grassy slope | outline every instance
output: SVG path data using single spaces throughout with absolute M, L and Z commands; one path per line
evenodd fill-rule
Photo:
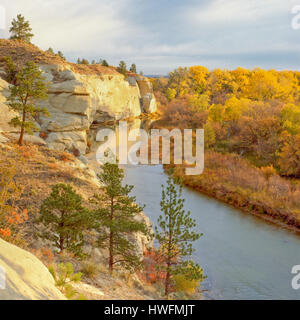
M 15 181 L 18 185 L 23 187 L 23 191 L 21 197 L 16 201 L 15 205 L 20 208 L 24 209 L 28 209 L 29 220 L 22 225 L 22 242 L 17 244 L 34 254 L 47 265 L 54 263 L 65 262 L 72 262 L 77 272 L 81 270 L 85 261 L 76 260 L 72 255 L 61 255 L 55 254 L 50 260 L 49 255 L 48 244 L 38 239 L 37 235 L 39 228 L 35 221 L 39 214 L 39 209 L 42 202 L 51 192 L 51 187 L 57 183 L 62 183 L 71 184 L 76 191 L 83 196 L 85 205 L 88 206 L 88 198 L 94 194 L 97 190 L 97 186 L 91 182 L 89 174 L 84 168 L 80 168 L 80 162 L 67 153 L 50 150 L 45 147 L 28 144 L 22 147 L 12 143 L 7 145 L 0 144 L 0 166 L 4 163 L 10 162 L 17 170 Z M 150 299 L 157 298 L 156 290 L 152 286 L 141 283 L 136 276 L 130 276 L 123 273 L 119 273 L 112 277 L 108 274 L 106 265 L 97 263 L 94 267 L 96 270 L 93 276 L 84 276 L 81 284 L 76 285 L 76 289 L 88 299 L 125 299 Z
M 0 66 L 4 67 L 4 57 L 11 57 L 14 63 L 20 66 L 24 65 L 27 61 L 33 61 L 38 64 L 53 64 L 69 66 L 73 71 L 83 74 L 107 75 L 117 75 L 119 74 L 114 67 L 106 67 L 99 65 L 83 65 L 71 63 L 64 60 L 60 57 L 58 55 L 54 55 L 40 49 L 36 46 L 32 44 L 28 44 L 21 41 L 13 40 L 0 39 Z

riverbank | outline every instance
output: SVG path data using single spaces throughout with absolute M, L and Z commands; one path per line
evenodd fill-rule
M 165 166 L 165 170 L 173 166 L 175 176 L 181 178 L 184 185 L 230 205 L 243 211 L 259 217 L 265 220 L 276 224 L 295 232 L 300 233 L 300 205 L 299 200 L 300 190 L 299 185 L 281 177 L 274 172 L 269 173 L 252 165 L 246 160 L 239 157 L 233 154 L 222 154 L 211 151 L 206 151 L 205 158 L 205 169 L 202 175 L 198 176 L 186 176 L 185 171 L 186 165 L 169 166 Z

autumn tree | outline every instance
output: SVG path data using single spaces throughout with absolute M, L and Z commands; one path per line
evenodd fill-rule
M 207 79 L 209 74 L 209 70 L 205 67 L 201 66 L 194 66 L 189 68 L 192 80 L 192 87 L 195 92 L 200 95 L 205 93 L 207 89 Z
M 56 184 L 52 189 L 50 196 L 44 200 L 40 209 L 40 213 L 39 222 L 45 227 L 41 235 L 41 237 L 51 241 L 56 248 L 61 252 L 67 250 L 78 255 L 82 254 L 82 250 L 84 243 L 84 237 L 83 232 L 91 227 L 93 223 L 92 217 L 83 205 L 82 197 L 76 193 L 70 185 L 60 184 Z
M 94 213 L 95 218 L 98 222 L 98 228 L 101 230 L 98 242 L 100 247 L 108 248 L 109 253 L 108 266 L 111 274 L 117 264 L 131 270 L 141 267 L 141 261 L 136 246 L 133 241 L 128 238 L 135 232 L 140 232 L 145 235 L 149 236 L 149 230 L 147 226 L 144 222 L 140 222 L 135 218 L 144 208 L 135 203 L 136 199 L 129 195 L 134 187 L 129 185 L 122 186 L 122 181 L 124 177 L 124 172 L 115 164 L 107 163 L 101 166 L 102 172 L 98 177 L 103 187 L 101 188 L 103 193 L 94 196 L 90 201 L 97 207 Z
M 158 267 L 166 274 L 165 279 L 165 296 L 168 298 L 173 277 L 180 274 L 189 280 L 197 280 L 200 282 L 204 279 L 203 272 L 199 265 L 188 259 L 194 251 L 192 244 L 202 236 L 193 230 L 196 226 L 195 220 L 191 218 L 191 213 L 184 210 L 184 204 L 185 200 L 182 197 L 182 185 L 170 174 L 166 186 L 162 186 L 162 196 L 160 205 L 162 213 L 158 219 L 158 227 L 155 227 L 156 238 L 160 246 L 160 254 L 163 258 L 164 263 Z
M 300 106 L 290 103 L 285 105 L 284 105 L 282 109 L 281 110 L 280 115 L 283 129 L 288 131 L 290 134 L 295 135 L 299 133 L 300 133 Z
M 185 68 L 179 67 L 179 68 L 174 70 L 174 71 L 169 73 L 168 86 L 170 90 L 168 93 L 169 97 L 178 98 L 176 97 L 181 97 L 188 93 L 190 91 L 191 83 L 190 74 L 187 68 Z
M 41 113 L 48 116 L 49 114 L 46 108 L 41 108 L 37 106 L 38 100 L 47 99 L 47 89 L 42 73 L 35 64 L 34 62 L 27 62 L 23 68 L 15 75 L 15 85 L 10 87 L 10 94 L 8 98 L 8 107 L 21 115 L 13 118 L 10 123 L 15 127 L 20 127 L 21 129 L 18 144 L 22 145 L 25 132 L 32 134 L 33 130 L 37 129 L 33 121 L 35 116 Z M 15 70 L 16 68 L 14 64 L 7 63 L 8 70 Z
M 282 135 L 283 146 L 278 154 L 279 158 L 278 162 L 280 169 L 281 173 L 284 175 L 290 176 L 294 176 L 298 178 L 300 178 L 300 134 L 295 135 L 291 135 L 286 132 L 285 131 Z
M 12 35 L 10 38 L 11 39 L 21 40 L 27 43 L 30 43 L 33 36 L 34 36 L 31 32 L 32 30 L 30 26 L 29 21 L 26 21 L 24 17 L 20 14 L 18 14 L 16 19 L 13 19 L 11 28 L 9 30 Z

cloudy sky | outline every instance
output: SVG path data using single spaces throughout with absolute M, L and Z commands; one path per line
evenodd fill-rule
M 164 74 L 179 66 L 204 65 L 211 69 L 216 67 L 232 69 L 241 66 L 249 68 L 257 67 L 283 69 L 300 69 L 300 29 L 294 30 L 291 23 L 294 16 L 292 8 L 300 4 L 300 0 L 106 0 L 0 0 L 0 4 L 6 9 L 6 30 L 0 30 L 0 37 L 8 37 L 8 31 L 11 19 L 21 12 L 30 22 L 35 35 L 33 43 L 44 49 L 51 47 L 56 50 L 60 50 L 73 62 L 79 57 L 94 59 L 105 58 L 110 64 L 117 64 L 121 59 L 130 64 L 134 61 L 140 70 L 147 74 Z

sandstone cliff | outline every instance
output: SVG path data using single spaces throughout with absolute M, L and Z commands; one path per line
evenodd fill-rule
M 48 146 L 53 149 L 72 151 L 77 148 L 81 154 L 85 154 L 87 145 L 87 131 L 93 122 L 104 122 L 108 120 L 117 120 L 139 116 L 142 112 L 151 113 L 156 111 L 156 102 L 153 92 L 151 83 L 147 78 L 131 74 L 127 79 L 112 67 L 107 68 L 97 65 L 86 66 L 69 63 L 54 55 L 44 52 L 32 45 L 9 40 L 0 40 L 0 77 L 5 78 L 4 64 L 1 59 L 5 56 L 11 56 L 13 61 L 18 65 L 23 65 L 26 61 L 33 60 L 38 64 L 48 84 L 49 90 L 49 99 L 40 103 L 40 105 L 46 107 L 50 113 L 50 118 L 42 116 L 36 119 L 38 125 Z M 9 112 L 5 102 L 8 91 L 8 83 L 0 78 L 0 132 L 16 132 L 14 128 L 10 128 L 7 124 L 14 114 Z

